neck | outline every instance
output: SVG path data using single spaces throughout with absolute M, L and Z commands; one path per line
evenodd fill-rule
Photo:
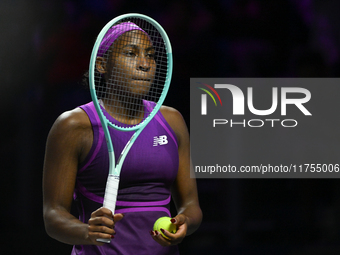
M 119 97 L 113 97 L 109 99 L 103 99 L 104 106 L 106 110 L 113 118 L 122 123 L 130 125 L 135 125 L 139 123 L 143 120 L 144 116 L 144 106 L 142 98 L 137 98 L 131 99 L 127 101 L 125 97 L 123 101 L 123 98 Z

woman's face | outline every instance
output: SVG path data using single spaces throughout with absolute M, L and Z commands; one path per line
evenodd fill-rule
M 111 48 L 113 48 L 107 63 L 105 63 L 105 73 L 107 84 L 111 89 L 116 90 L 118 94 L 131 94 L 134 96 L 141 97 L 146 95 L 150 88 L 154 78 L 156 70 L 156 65 L 154 55 L 154 49 L 148 36 L 140 30 L 134 30 L 125 33 L 116 40 Z

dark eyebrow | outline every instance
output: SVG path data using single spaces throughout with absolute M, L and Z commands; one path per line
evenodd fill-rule
M 127 44 L 129 45 L 125 45 L 123 48 L 131 47 L 135 49 L 139 49 L 139 47 L 137 45 L 133 44 Z M 149 47 L 144 50 L 147 51 L 154 50 L 154 47 L 152 46 Z
M 153 46 L 149 46 L 151 47 L 146 48 L 146 51 L 153 50 L 155 50 Z

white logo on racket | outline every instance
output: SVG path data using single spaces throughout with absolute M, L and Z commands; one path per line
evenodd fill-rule
M 167 137 L 166 135 L 162 135 L 158 137 L 156 135 L 154 138 L 153 146 L 164 145 L 168 143 Z

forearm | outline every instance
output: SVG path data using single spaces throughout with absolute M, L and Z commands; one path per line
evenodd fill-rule
M 88 238 L 88 224 L 84 224 L 84 223 L 80 221 L 68 212 L 65 210 L 56 209 L 52 209 L 44 212 L 44 216 L 45 228 L 48 235 L 57 240 L 61 242 L 73 245 L 78 244 L 91 244 Z
M 178 214 L 182 214 L 186 217 L 187 229 L 187 235 L 190 235 L 196 231 L 200 225 L 202 220 L 203 215 L 199 205 L 195 203 L 191 204 L 189 204 L 180 208 L 178 211 Z

